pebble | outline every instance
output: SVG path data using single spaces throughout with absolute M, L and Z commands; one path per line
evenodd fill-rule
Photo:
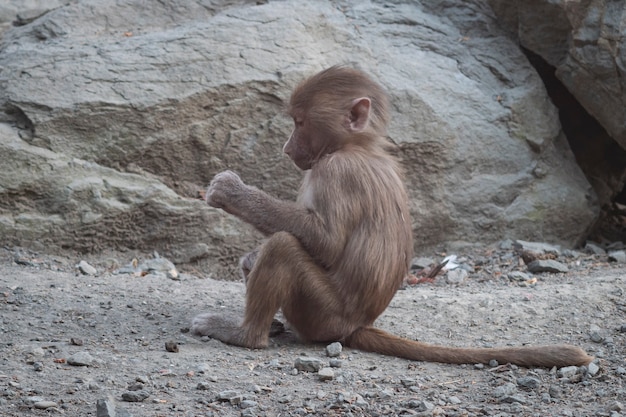
M 523 272 L 519 271 L 512 271 L 512 272 L 508 274 L 508 276 L 509 280 L 514 281 L 528 281 L 531 277 L 527 274 Z
M 67 364 L 75 366 L 90 366 L 94 362 L 94 358 L 87 352 L 78 352 L 74 354 L 67 358 Z
M 45 400 L 43 397 L 35 396 L 31 396 L 33 397 L 27 397 L 24 401 L 26 404 L 31 406 L 35 404 L 33 403 L 41 402 Z M 6 394 L 6 392 L 2 393 L 5 394 Z
M 337 368 L 341 368 L 343 364 L 343 361 L 339 359 L 334 358 L 329 361 L 329 363 L 330 367 Z
M 563 394 L 562 390 L 559 386 L 555 385 L 551 385 L 549 388 L 549 392 L 548 392 L 551 398 L 557 398 L 555 399 L 561 398 Z
M 278 400 L 277 399 L 278 403 L 283 404 L 291 403 L 293 401 L 294 397 L 290 395 L 286 395 L 282 397 L 281 396 Z
M 609 261 L 611 261 L 621 263 L 626 263 L 626 251 L 622 250 L 617 250 L 619 251 L 611 251 L 608 253 L 608 257 Z
M 570 270 L 563 264 L 557 261 L 553 260 L 536 260 L 531 262 L 527 266 L 528 270 L 532 273 L 548 272 L 551 273 L 564 273 Z
M 544 243 L 538 242 L 532 242 L 517 240 L 513 244 L 514 248 L 519 251 L 528 251 L 541 254 L 552 253 L 557 255 L 560 254 L 560 249 L 556 246 Z
M 33 365 L 34 370 L 39 372 L 43 370 L 44 367 L 42 362 L 34 362 Z
M 587 242 L 585 246 L 585 250 L 588 252 L 592 254 L 599 255 L 603 255 L 606 253 L 604 249 L 599 246 L 599 245 L 592 242 Z
M 126 401 L 127 402 L 141 402 L 149 397 L 150 395 L 147 391 L 143 390 L 139 390 L 137 391 L 128 391 L 122 394 L 122 400 Z
M 167 352 L 177 353 L 179 352 L 179 348 L 177 343 L 173 341 L 168 341 L 166 342 L 165 343 L 165 348 Z
M 456 405 L 461 404 L 462 402 L 459 398 L 455 396 L 452 396 L 448 398 L 448 403 Z
M 569 378 L 577 374 L 578 370 L 578 366 L 570 366 L 561 368 L 557 371 L 557 375 L 562 378 Z
M 50 401 L 44 401 L 35 402 L 33 405 L 34 408 L 39 409 L 46 409 L 56 407 L 58 407 L 58 404 L 56 402 Z
M 601 343 L 605 341 L 605 337 L 598 331 L 592 331 L 590 334 L 590 340 L 595 343 Z
M 115 402 L 111 397 L 106 399 L 101 399 L 97 400 L 96 407 L 96 417 L 116 417 Z
M 97 271 L 95 267 L 91 266 L 90 264 L 83 260 L 81 260 L 77 266 L 77 267 L 82 274 L 87 275 L 96 275 Z
M 516 395 L 509 395 L 511 396 L 506 396 L 500 399 L 500 402 L 513 404 L 514 403 L 525 404 L 526 400 L 520 396 Z
M 340 356 L 340 355 L 342 351 L 342 344 L 339 342 L 335 342 L 326 346 L 326 353 L 328 357 L 334 358 Z
M 540 380 L 536 378 L 527 376 L 525 377 L 521 377 L 517 379 L 517 385 L 523 388 L 530 389 L 535 389 L 539 387 L 540 385 Z
M 255 409 L 253 408 L 248 408 L 241 411 L 241 417 L 256 417 L 259 415 Z
M 469 275 L 468 271 L 464 269 L 460 268 L 455 268 L 457 269 L 450 270 L 447 272 L 446 277 L 446 282 L 450 284 L 457 284 L 461 283 L 467 279 Z
M 408 407 L 420 411 L 429 411 L 433 410 L 436 406 L 432 403 L 424 400 L 410 400 L 408 403 Z
M 221 401 L 227 401 L 231 402 L 234 398 L 242 396 L 240 392 L 233 390 L 226 390 L 219 393 L 218 394 L 218 400 Z
M 499 386 L 494 389 L 493 394 L 494 397 L 499 399 L 513 395 L 517 390 L 516 385 L 512 383 L 506 383 L 503 385 Z
M 323 361 L 319 359 L 310 357 L 298 357 L 294 363 L 294 368 L 299 371 L 310 372 L 318 372 L 323 366 Z
M 600 369 L 598 365 L 594 362 L 592 362 L 587 365 L 587 367 L 589 375 L 594 376 L 598 373 Z
M 328 381 L 334 379 L 335 373 L 333 369 L 329 367 L 321 368 L 318 372 L 318 376 L 321 381 Z
M 240 405 L 240 408 L 245 409 L 255 407 L 259 404 L 255 401 L 251 400 L 243 400 Z

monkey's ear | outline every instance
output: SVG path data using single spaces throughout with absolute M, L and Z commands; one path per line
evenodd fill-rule
M 371 100 L 366 97 L 362 97 L 353 100 L 351 104 L 350 116 L 349 117 L 349 130 L 355 132 L 359 132 L 363 130 L 367 127 L 369 120 L 369 116 L 371 105 Z

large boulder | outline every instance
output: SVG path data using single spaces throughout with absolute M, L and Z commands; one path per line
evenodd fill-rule
M 535 0 L 520 2 L 512 2 L 505 0 L 489 0 L 495 12 L 500 16 L 506 27 L 517 35 L 521 44 L 542 57 L 556 69 L 557 76 L 587 110 L 602 124 L 612 137 L 626 150 L 626 2 L 619 0 Z
M 86 251 L 109 249 L 157 250 L 181 263 L 203 258 L 220 274 L 222 265 L 234 265 L 237 254 L 255 246 L 262 236 L 227 215 L 208 207 L 196 198 L 215 173 L 227 168 L 238 171 L 244 180 L 282 198 L 294 198 L 301 175 L 280 151 L 292 127 L 281 112 L 294 84 L 307 75 L 333 64 L 352 63 L 373 74 L 391 93 L 394 117 L 389 134 L 406 169 L 417 250 L 454 240 L 488 242 L 507 237 L 575 245 L 584 237 L 597 215 L 595 196 L 577 165 L 560 128 L 556 110 L 548 98 L 542 82 L 519 49 L 497 26 L 490 10 L 482 1 L 416 2 L 384 2 L 286 1 L 255 5 L 245 1 L 174 0 L 147 4 L 142 0 L 79 0 L 5 32 L 0 47 L 0 107 L 5 111 L 0 132 L 0 235 L 7 244 L 39 246 L 51 251 L 68 248 Z

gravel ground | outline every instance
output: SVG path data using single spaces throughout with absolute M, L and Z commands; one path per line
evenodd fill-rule
M 609 262 L 606 255 L 572 254 L 555 259 L 570 268 L 568 273 L 530 273 L 512 249 L 473 248 L 462 252 L 458 260 L 470 274 L 441 275 L 432 283 L 413 284 L 400 291 L 376 325 L 396 334 L 433 343 L 461 346 L 488 346 L 562 342 L 579 345 L 597 358 L 588 368 L 528 369 L 502 364 L 460 366 L 410 361 L 346 349 L 328 356 L 325 346 L 300 344 L 288 333 L 274 339 L 269 349 L 251 351 L 193 337 L 186 332 L 191 318 L 199 312 L 229 309 L 243 310 L 244 284 L 203 278 L 200 272 L 169 277 L 162 273 L 114 274 L 117 262 L 105 257 L 85 259 L 98 271 L 93 276 L 77 272 L 80 257 L 46 256 L 13 249 L 0 250 L 0 416 L 57 415 L 80 416 L 257 416 L 321 415 L 520 416 L 626 416 L 626 301 L 625 292 L 626 263 Z M 319 372 L 303 370 L 303 366 L 323 369 Z M 437 262 L 444 254 L 430 254 Z

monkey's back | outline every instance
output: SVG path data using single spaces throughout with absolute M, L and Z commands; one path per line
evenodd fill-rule
M 379 147 L 365 149 L 358 146 L 352 146 L 324 157 L 312 170 L 311 177 L 316 177 L 316 171 L 336 174 L 335 180 L 327 179 L 318 187 L 326 187 L 322 191 L 324 207 L 318 199 L 315 209 L 325 221 L 328 228 L 334 228 L 342 242 L 339 255 L 332 258 L 337 263 L 329 263 L 329 272 L 344 303 L 344 314 L 360 325 L 369 325 L 385 310 L 407 273 L 413 250 L 412 231 L 406 191 L 403 184 L 401 171 L 396 160 Z

